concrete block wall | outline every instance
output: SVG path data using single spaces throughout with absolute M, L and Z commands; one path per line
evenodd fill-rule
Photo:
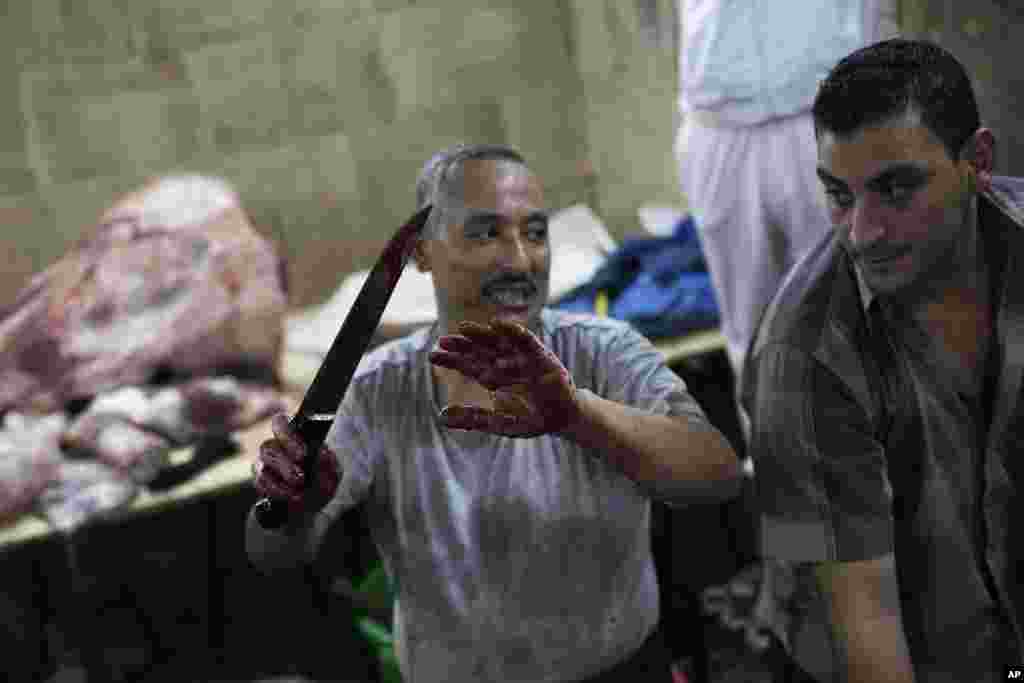
M 952 51 L 964 64 L 973 79 L 983 124 L 993 128 L 997 138 L 996 171 L 1011 175 L 1024 175 L 1024 94 L 1024 74 L 1014 66 L 1020 61 L 1021 43 L 1024 38 L 1024 4 L 1016 0 L 973 0 L 967 3 L 956 0 L 900 0 L 900 22 L 905 36 L 932 40 Z
M 6 2 L 0 34 L 0 159 L 0 305 L 9 302 L 30 275 L 58 258 L 116 196 L 152 176 L 177 170 L 221 174 L 235 183 L 260 230 L 280 243 L 290 265 L 293 303 L 304 306 L 325 299 L 347 272 L 370 265 L 388 235 L 412 207 L 411 185 L 419 165 L 434 150 L 464 138 L 520 145 L 544 178 L 553 207 L 584 201 L 594 207 L 618 237 L 636 229 L 636 209 L 645 202 L 686 205 L 678 190 L 672 145 L 676 116 L 675 0 L 555 0 L 551 2 L 439 0 L 120 0 Z M 956 50 L 977 78 L 983 114 L 1000 137 L 1000 170 L 1021 174 L 1020 78 L 1011 67 L 1020 30 L 1021 10 L 1008 0 L 891 0 L 904 34 L 931 37 Z
M 643 0 L 636 2 L 618 2 L 614 0 L 572 0 L 578 68 L 583 90 L 582 106 L 589 161 L 593 171 L 594 203 L 617 234 L 636 228 L 636 208 L 643 202 L 682 206 L 686 203 L 678 188 L 676 163 L 673 148 L 677 119 L 676 23 L 675 0 Z
M 306 306 L 327 296 L 347 272 L 370 265 L 389 234 L 412 209 L 412 184 L 420 164 L 435 150 L 462 139 L 515 143 L 530 157 L 546 183 L 550 202 L 555 208 L 583 200 L 595 208 L 619 236 L 636 228 L 635 208 L 647 201 L 679 203 L 670 146 L 674 111 L 675 59 L 671 43 L 645 39 L 641 11 L 667 13 L 658 20 L 671 23 L 672 1 L 558 0 L 549 3 L 497 0 L 297 0 L 285 4 L 268 0 L 133 0 L 8 2 L 0 31 L 0 90 L 6 94 L 0 123 L 0 304 L 9 302 L 28 276 L 60 257 L 118 193 L 132 189 L 149 177 L 178 170 L 223 174 L 235 184 L 261 232 L 278 241 L 289 260 L 293 303 Z

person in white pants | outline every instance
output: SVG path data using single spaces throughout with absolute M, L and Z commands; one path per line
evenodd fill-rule
M 791 267 L 810 246 L 832 227 L 816 173 L 816 151 L 810 110 L 819 82 L 839 59 L 862 46 L 896 33 L 893 0 L 679 0 L 680 41 L 679 62 L 681 123 L 677 131 L 676 148 L 681 189 L 695 219 L 719 305 L 729 361 L 739 383 L 747 347 L 763 311 Z

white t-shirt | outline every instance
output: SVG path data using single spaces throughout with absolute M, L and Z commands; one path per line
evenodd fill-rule
M 395 641 L 403 675 L 409 683 L 574 681 L 609 668 L 641 645 L 658 621 L 658 589 L 650 546 L 650 494 L 595 455 L 558 436 L 518 439 L 444 428 L 436 422 L 441 406 L 427 355 L 436 342 L 436 331 L 424 330 L 378 348 L 363 358 L 327 441 L 340 458 L 344 474 L 336 496 L 320 514 L 315 529 L 320 540 L 345 509 L 365 500 L 372 535 L 395 589 Z M 579 386 L 605 398 L 658 413 L 686 416 L 713 430 L 680 378 L 666 367 L 652 344 L 623 322 L 544 310 L 541 317 L 543 342 L 559 356 Z M 668 487 L 656 496 L 672 503 Z

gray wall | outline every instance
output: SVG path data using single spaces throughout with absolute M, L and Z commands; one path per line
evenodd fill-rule
M 144 0 L 5 0 L 0 28 L 0 220 L 0 304 L 10 301 L 27 276 L 58 258 L 116 196 L 152 176 L 172 171 L 201 171 L 224 175 L 235 183 L 261 232 L 279 241 L 290 262 L 294 304 L 305 305 L 324 299 L 348 271 L 369 266 L 389 233 L 411 209 L 411 185 L 420 162 L 434 150 L 460 139 L 505 141 L 522 147 L 542 175 L 554 207 L 585 201 L 596 210 L 617 237 L 636 229 L 636 209 L 646 201 L 682 205 L 672 150 L 676 83 L 673 0 Z M 1019 62 L 1023 5 L 1015 0 L 893 0 L 904 34 L 933 38 L 957 51 L 977 78 L 983 115 L 1001 139 L 999 170 L 1023 175 Z
M 501 0 L 87 0 L 5 0 L 5 16 L 0 26 L 0 149 L 0 304 L 10 300 L 27 276 L 58 258 L 116 196 L 154 175 L 172 171 L 200 171 L 224 175 L 235 183 L 261 232 L 279 241 L 291 265 L 293 302 L 301 306 L 325 298 L 346 272 L 371 264 L 387 236 L 412 209 L 412 183 L 419 164 L 434 150 L 461 139 L 518 144 L 539 169 L 555 208 L 583 200 L 595 208 L 618 236 L 634 228 L 636 206 L 650 200 L 679 203 L 670 148 L 674 112 L 675 62 L 672 41 L 649 31 L 652 21 L 671 27 L 672 1 L 560 0 L 548 2 Z
M 1013 175 L 1024 175 L 1024 131 L 1021 124 L 1024 119 L 1024 71 L 1019 67 L 1024 55 L 1024 3 L 1019 0 L 900 0 L 900 23 L 905 36 L 934 40 L 950 50 L 963 62 L 974 80 L 983 124 L 992 127 L 997 137 L 997 171 Z

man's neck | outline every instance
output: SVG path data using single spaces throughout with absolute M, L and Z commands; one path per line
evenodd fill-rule
M 917 300 L 910 305 L 916 317 L 924 320 L 943 315 L 944 310 L 955 314 L 967 307 L 987 308 L 989 304 L 989 268 L 979 226 L 977 202 L 975 197 L 966 214 L 963 229 L 964 237 L 946 267 L 913 297 Z
M 992 328 L 994 316 L 990 283 L 991 271 L 988 265 L 975 211 L 970 211 L 972 223 L 965 226 L 968 236 L 958 262 L 964 265 L 942 282 L 940 287 L 932 288 L 914 309 L 914 316 L 926 331 L 951 352 L 960 358 L 965 369 L 973 373 L 980 367 Z

